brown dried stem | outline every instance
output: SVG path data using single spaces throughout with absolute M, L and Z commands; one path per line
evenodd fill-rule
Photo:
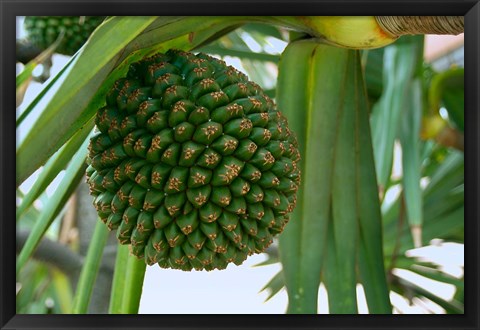
M 405 35 L 429 34 L 450 35 L 457 35 L 464 32 L 464 16 L 375 16 L 378 23 L 384 31 L 394 37 Z

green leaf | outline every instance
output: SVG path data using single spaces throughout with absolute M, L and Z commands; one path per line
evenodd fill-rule
M 80 51 L 70 70 L 65 73 L 66 77 L 59 88 L 52 97 L 42 114 L 19 147 L 17 153 L 17 185 L 21 183 L 64 143 L 92 117 L 92 113 L 83 111 L 88 104 L 92 96 L 98 89 L 106 76 L 115 66 L 116 62 L 121 55 L 122 49 L 146 27 L 155 19 L 151 17 L 126 17 L 122 18 L 113 18 L 106 21 L 98 27 Z
M 269 62 L 278 63 L 281 56 L 264 53 L 256 53 L 249 51 L 242 50 L 238 49 L 228 48 L 221 46 L 216 46 L 212 45 L 210 46 L 206 46 L 197 50 L 199 51 L 212 54 L 216 54 L 220 56 L 227 56 L 238 57 L 242 59 L 249 59 L 259 61 L 265 61 Z
M 372 104 L 376 103 L 382 94 L 383 90 L 383 83 L 382 79 L 383 73 L 383 64 L 384 48 L 377 48 L 379 49 L 367 50 L 362 51 L 362 57 L 365 58 L 364 70 L 365 74 L 365 81 L 369 100 Z
M 441 271 L 433 266 L 429 265 L 426 266 L 419 262 L 418 263 L 414 263 L 407 269 L 420 275 L 439 282 L 451 284 L 458 288 L 464 288 L 464 283 L 463 279 L 459 279 Z
M 446 108 L 452 121 L 459 130 L 464 131 L 464 68 L 452 68 L 434 76 L 429 87 L 429 105 L 431 113 L 436 113 L 443 104 Z
M 441 164 L 430 178 L 430 182 L 425 189 L 424 194 L 430 199 L 434 199 L 455 187 L 464 182 L 464 157 L 463 153 L 455 151 L 450 154 Z
M 373 151 L 369 121 L 369 116 L 364 84 L 359 62 L 359 55 L 357 55 L 357 64 L 355 74 L 355 81 L 357 85 L 355 91 L 355 102 L 357 106 L 356 117 L 356 167 L 356 194 L 358 213 L 360 238 L 358 260 L 360 277 L 364 288 L 370 313 L 379 314 L 388 314 L 392 312 L 384 265 L 382 227 L 382 219 L 377 184 Z
M 269 292 L 268 296 L 267 297 L 264 302 L 266 302 L 276 295 L 285 285 L 283 276 L 282 271 L 280 271 L 259 291 L 262 292 L 268 290 Z
M 439 305 L 446 310 L 447 313 L 452 314 L 464 314 L 464 309 L 463 304 L 455 300 L 447 301 L 439 297 L 425 289 L 410 281 L 403 278 L 398 278 L 400 283 L 405 286 L 409 288 L 417 296 L 422 296 L 427 298 Z
M 80 51 L 70 70 L 65 73 L 65 79 L 48 104 L 40 117 L 17 150 L 17 186 L 42 164 L 79 129 L 83 127 L 95 114 L 105 101 L 105 95 L 114 82 L 127 72 L 129 64 L 153 53 L 167 50 L 173 48 L 189 50 L 208 40 L 212 36 L 228 27 L 239 23 L 240 18 L 233 20 L 226 17 L 218 17 L 206 20 L 202 17 L 162 17 L 155 19 L 155 17 L 115 17 L 107 20 L 97 28 L 90 38 Z
M 439 165 L 431 177 L 431 181 L 423 192 L 423 205 L 424 219 L 422 233 L 424 242 L 428 242 L 435 238 L 446 239 L 450 237 L 458 237 L 458 233 L 463 238 L 464 219 L 463 216 L 464 203 L 463 170 L 463 156 L 461 152 L 454 151 Z M 409 249 L 414 247 L 410 232 L 406 225 L 399 225 L 400 217 L 400 210 L 401 198 L 398 198 L 384 214 L 383 219 L 384 249 L 387 256 L 393 256 L 394 253 L 399 256 Z
M 449 118 L 454 125 L 453 126 L 458 129 L 462 132 L 464 132 L 464 88 L 460 89 L 449 89 L 444 93 L 443 98 L 443 102 L 448 112 Z
M 27 313 L 27 310 L 32 303 L 36 300 L 38 290 L 46 280 L 48 277 L 48 269 L 46 265 L 35 261 L 31 261 L 26 264 L 23 272 L 17 276 L 16 281 L 20 283 L 21 285 L 20 289 L 16 296 L 16 313 Z
M 423 62 L 424 36 L 414 36 L 406 39 L 412 44 L 416 62 L 415 75 L 405 82 L 408 85 L 405 96 L 407 99 L 405 103 L 406 107 L 402 110 L 399 133 L 402 150 L 403 190 L 404 194 L 407 219 L 411 229 L 414 244 L 417 248 L 422 245 L 422 231 L 423 218 L 420 182 L 421 176 L 420 151 L 421 153 L 420 135 L 424 98 L 422 94 L 423 76 Z
M 71 310 L 72 306 L 73 296 L 71 284 L 69 278 L 64 274 L 56 269 L 52 269 L 52 282 L 58 301 L 60 310 L 64 314 L 68 314 Z
M 67 168 L 64 176 L 55 192 L 46 204 L 44 209 L 35 224 L 17 259 L 16 268 L 17 275 L 21 269 L 30 257 L 45 233 L 55 218 L 63 208 L 65 204 L 79 183 L 85 172 L 86 166 L 85 162 L 87 151 L 88 140 L 85 140 L 81 148 L 75 155 Z
M 256 23 L 250 23 L 241 28 L 243 29 L 242 30 L 252 35 L 255 35 L 257 41 L 265 42 L 265 37 L 268 36 L 273 37 L 280 40 L 284 40 L 284 37 L 279 29 L 273 25 Z
M 16 78 L 16 105 L 17 107 L 22 103 L 24 95 L 31 80 L 33 72 L 37 65 L 42 63 L 51 56 L 63 38 L 64 34 L 64 31 L 61 31 L 54 43 L 38 55 L 32 60 L 26 64 L 23 70 Z
M 84 264 L 82 268 L 76 290 L 75 296 L 73 301 L 72 314 L 86 314 L 88 310 L 88 307 L 93 289 L 100 266 L 103 254 L 103 250 L 107 240 L 109 231 L 105 225 L 98 218 L 94 231 L 87 253 Z
M 47 93 L 54 85 L 64 74 L 64 73 L 70 66 L 74 61 L 77 55 L 74 55 L 60 71 L 57 75 L 50 80 L 48 82 L 42 90 L 29 105 L 25 109 L 16 120 L 16 127 L 18 128 L 20 125 L 28 116 L 38 104 Z
M 374 280 L 366 283 L 367 298 L 371 309 L 378 313 L 391 313 L 383 262 L 380 209 L 370 136 L 367 104 L 359 53 L 305 41 L 296 44 L 302 46 L 294 50 L 295 43 L 289 45 L 282 56 L 280 64 L 277 102 L 288 119 L 290 129 L 296 132 L 302 157 L 301 165 L 302 181 L 298 195 L 298 204 L 285 231 L 280 238 L 280 254 L 289 300 L 288 313 L 317 313 L 316 299 L 320 280 L 319 273 L 322 272 L 329 295 L 330 312 L 335 313 L 356 313 L 357 255 L 359 248 L 361 252 L 361 274 Z M 328 81 L 319 77 L 329 76 Z M 326 264 L 322 267 L 324 255 Z M 344 192 L 349 186 L 349 193 Z
M 357 152 L 356 135 L 356 115 L 358 105 L 356 99 L 355 67 L 356 63 L 356 51 L 349 51 L 346 61 L 347 66 L 339 98 L 343 101 L 338 109 L 339 119 L 334 147 L 334 162 L 332 184 L 332 242 L 328 249 L 329 266 L 325 271 L 333 274 L 327 277 L 326 285 L 329 298 L 329 311 L 334 314 L 357 313 L 356 288 L 356 262 L 358 239 L 358 221 L 356 191 L 352 193 L 345 193 L 345 189 L 353 184 L 355 191 L 356 171 L 356 156 Z
M 402 116 L 400 134 L 400 140 L 402 147 L 402 165 L 403 175 L 402 182 L 405 201 L 407 219 L 411 229 L 414 242 L 416 247 L 420 247 L 422 244 L 421 230 L 423 222 L 422 197 L 422 193 L 420 185 L 421 174 L 420 153 L 420 142 L 419 138 L 422 114 L 422 107 L 421 84 L 419 79 L 416 79 L 411 85 L 408 95 L 410 102 L 408 106 L 403 110 Z
M 269 256 L 266 260 L 254 265 L 251 266 L 254 267 L 258 267 L 271 265 L 279 263 L 278 256 L 272 257 L 274 256 Z
M 417 55 L 418 45 L 407 37 L 402 37 L 398 41 L 384 48 L 383 73 L 383 93 L 380 99 L 373 108 L 371 121 L 374 151 L 378 183 L 382 189 L 386 189 L 391 172 L 393 160 L 393 149 L 401 114 L 407 105 L 410 83 L 417 67 L 418 56 Z
M 38 177 L 28 192 L 26 193 L 17 209 L 16 215 L 17 221 L 19 220 L 22 215 L 33 203 L 40 195 L 66 166 L 85 141 L 93 128 L 94 124 L 93 117 L 86 125 L 84 129 L 80 130 L 57 152 L 48 160 Z
M 288 313 L 317 313 L 317 297 L 326 239 L 329 211 L 333 165 L 332 161 L 335 132 L 332 128 L 337 126 L 337 115 L 341 102 L 340 97 L 333 97 L 344 82 L 346 50 L 328 46 L 309 41 L 300 42 L 289 45 L 282 55 L 280 63 L 277 90 L 278 107 L 288 119 L 290 129 L 296 133 L 302 159 L 300 161 L 302 180 L 298 193 L 298 202 L 289 222 L 279 240 L 280 259 L 282 263 L 289 299 Z M 328 80 L 322 79 L 328 75 Z
M 285 50 L 282 55 L 279 66 L 279 73 L 277 87 L 277 103 L 278 107 L 287 118 L 290 129 L 296 134 L 300 152 L 303 158 L 306 140 L 305 134 L 306 128 L 306 111 L 297 111 L 298 108 L 305 108 L 308 97 L 305 92 L 310 70 L 309 66 L 305 65 L 306 59 L 310 58 L 316 45 L 312 44 L 305 45 L 292 43 Z M 303 208 L 303 198 L 298 198 L 296 208 L 290 216 L 290 220 L 283 233 L 279 238 L 279 255 L 285 280 L 285 283 L 289 298 L 289 303 L 287 313 L 303 312 L 302 300 L 299 294 L 300 260 L 301 253 L 300 242 L 302 232 Z M 316 306 L 308 306 L 312 313 L 317 313 Z M 298 62 L 304 65 L 297 65 L 293 59 L 304 59 Z M 321 276 L 319 271 L 315 276 L 315 282 Z M 301 183 L 298 193 L 301 196 L 303 188 Z M 314 248 L 309 251 L 316 251 Z M 314 291 L 319 291 L 317 287 Z

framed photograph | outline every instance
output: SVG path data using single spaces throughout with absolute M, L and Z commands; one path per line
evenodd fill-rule
M 2 185 L 0 329 L 64 329 L 326 328 L 427 328 L 478 329 L 478 198 L 479 2 L 431 1 L 404 2 L 356 1 L 245 2 L 223 1 L 90 2 L 1 1 L 1 80 Z

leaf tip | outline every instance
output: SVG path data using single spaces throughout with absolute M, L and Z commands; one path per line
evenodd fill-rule
M 418 248 L 423 246 L 422 241 L 422 227 L 419 225 L 414 225 L 410 227 L 412 236 L 413 240 L 414 246 L 416 248 Z

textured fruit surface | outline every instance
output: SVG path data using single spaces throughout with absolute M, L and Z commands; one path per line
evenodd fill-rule
M 26 16 L 24 23 L 27 34 L 30 41 L 41 49 L 45 49 L 55 42 L 63 29 L 65 32 L 64 37 L 55 51 L 60 54 L 69 55 L 74 55 L 87 40 L 89 36 L 100 23 L 104 20 L 105 16 Z
M 160 267 L 186 270 L 223 269 L 230 263 L 241 264 L 249 255 L 262 252 L 272 243 L 272 238 L 283 230 L 295 205 L 300 176 L 297 164 L 300 157 L 295 136 L 289 129 L 285 118 L 275 107 L 274 103 L 257 84 L 248 80 L 247 76 L 222 61 L 206 55 L 171 50 L 164 54 L 158 54 L 131 65 L 126 77 L 117 81 L 106 96 L 106 106 L 98 110 L 95 125 L 100 132 L 91 139 L 87 178 L 99 216 L 111 230 L 117 229 L 117 236 L 121 244 L 131 244 L 132 253 L 150 265 L 158 263 Z

